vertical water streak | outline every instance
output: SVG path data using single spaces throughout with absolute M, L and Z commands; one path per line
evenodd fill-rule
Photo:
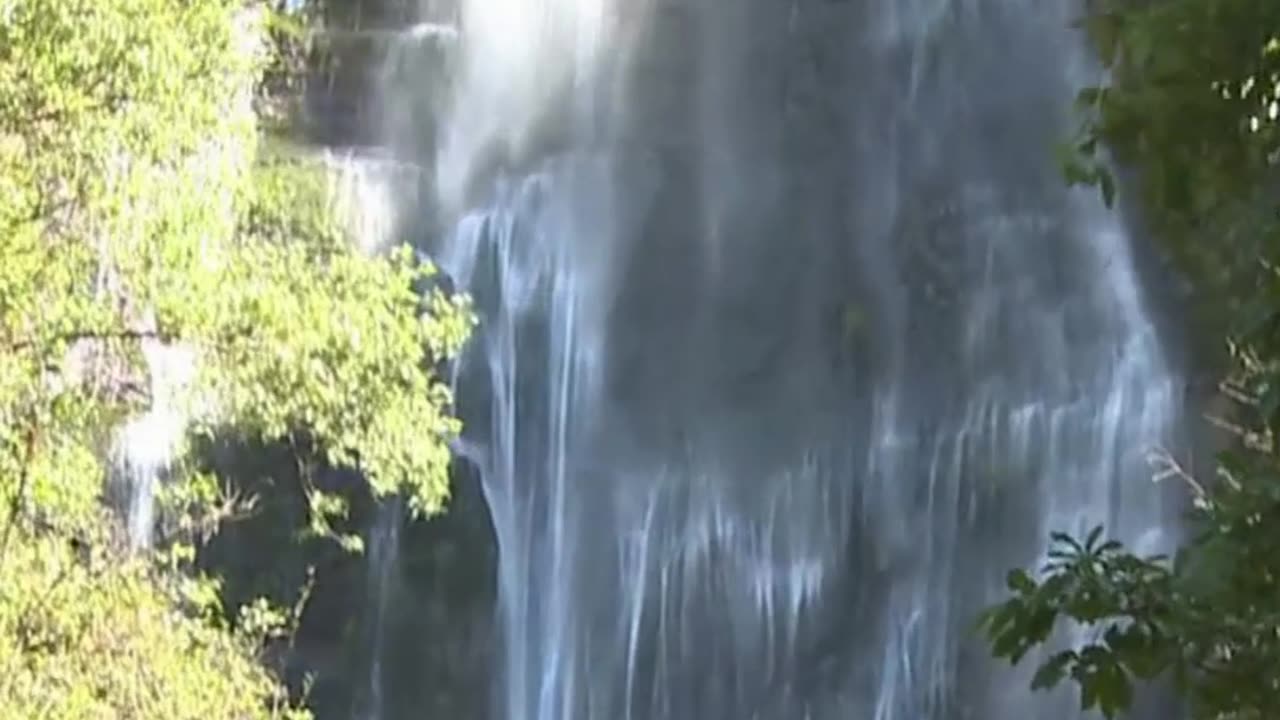
M 120 430 L 116 439 L 111 471 L 113 483 L 124 500 L 123 511 L 129 543 L 135 549 L 151 548 L 156 528 L 157 514 L 156 502 L 161 483 L 180 450 L 188 420 L 187 410 L 182 394 L 189 386 L 196 368 L 196 354 L 191 348 L 148 338 L 142 341 L 142 352 L 149 385 L 149 405 L 143 413 L 127 422 Z
M 397 589 L 396 577 L 400 554 L 403 502 L 393 501 L 378 506 L 368 549 L 367 579 L 369 615 L 368 621 L 369 663 L 364 711 L 358 716 L 366 720 L 384 720 L 386 705 L 384 687 L 385 683 L 384 668 L 387 625 L 387 615 Z
M 488 423 L 472 446 L 485 477 L 485 488 L 503 556 L 499 569 L 499 612 L 506 646 L 499 674 L 506 688 L 501 705 L 512 718 L 561 716 L 570 710 L 564 687 L 573 680 L 583 659 L 574 655 L 572 594 L 577 580 L 574 558 L 582 549 L 576 546 L 573 483 L 581 470 L 573 464 L 590 414 L 599 357 L 598 314 L 581 306 L 580 289 L 593 281 L 569 265 L 561 234 L 574 232 L 579 200 L 556 188 L 589 188 L 599 172 L 589 162 L 559 166 L 552 162 L 543 172 L 501 188 L 494 206 L 468 214 L 459 224 L 439 260 L 449 275 L 477 294 L 484 332 L 471 349 L 493 395 Z M 532 349 L 520 341 L 532 324 L 542 336 Z M 553 578 L 543 594 L 530 593 L 532 583 Z M 531 393 L 538 398 L 537 405 L 524 405 Z M 546 307 L 547 316 L 534 315 Z

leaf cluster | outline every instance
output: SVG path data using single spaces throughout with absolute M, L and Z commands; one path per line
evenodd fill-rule
M 1165 676 L 1190 700 L 1194 717 L 1209 720 L 1252 720 L 1264 718 L 1280 701 L 1280 684 L 1271 677 L 1280 655 L 1280 609 L 1275 608 L 1277 563 L 1273 538 L 1263 540 L 1256 498 L 1233 490 L 1199 511 L 1226 525 L 1202 533 L 1171 561 L 1161 557 L 1139 557 L 1124 550 L 1117 541 L 1102 542 L 1102 527 L 1094 528 L 1083 541 L 1061 533 L 1054 534 L 1049 560 L 1036 577 L 1020 569 L 1008 573 L 1009 598 L 985 612 L 980 621 L 996 656 L 1016 663 L 1035 650 L 1065 637 L 1077 640 L 1064 649 L 1040 658 L 1032 689 L 1050 689 L 1069 679 L 1079 688 L 1082 709 L 1098 709 L 1109 719 L 1130 708 L 1137 684 Z

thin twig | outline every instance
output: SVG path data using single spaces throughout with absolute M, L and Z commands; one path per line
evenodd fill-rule
M 1207 501 L 1208 493 L 1204 486 L 1185 470 L 1169 451 L 1163 448 L 1156 447 L 1149 450 L 1146 455 L 1147 461 L 1154 471 L 1153 482 L 1161 482 L 1170 478 L 1177 478 L 1189 486 L 1199 501 Z
M 34 424 L 28 428 L 24 438 L 24 457 L 22 462 L 17 490 L 11 502 L 9 515 L 0 540 L 0 567 L 7 557 L 9 543 L 14 526 L 17 522 L 24 503 L 30 476 L 30 467 L 34 457 L 36 441 L 36 428 Z

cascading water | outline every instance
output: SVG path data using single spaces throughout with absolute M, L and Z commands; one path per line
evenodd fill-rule
M 499 549 L 494 716 L 505 720 L 863 718 L 883 720 L 1076 716 L 1073 697 L 1030 697 L 1024 678 L 993 665 L 971 632 L 975 612 L 999 596 L 1006 568 L 1035 562 L 1050 530 L 1081 531 L 1101 521 L 1123 539 L 1159 547 L 1174 509 L 1146 479 L 1143 451 L 1169 440 L 1179 415 L 1180 386 L 1149 317 L 1124 225 L 1087 193 L 1066 190 L 1052 163 L 1051 144 L 1068 129 L 1070 91 L 1095 73 L 1062 5 L 1018 0 L 632 0 L 465 0 L 459 8 L 427 7 L 423 23 L 458 22 L 448 52 L 396 57 L 383 78 L 387 139 L 401 160 L 435 168 L 435 202 L 399 211 L 432 215 L 426 226 L 448 228 L 431 248 L 454 282 L 474 295 L 482 323 L 458 369 L 460 408 L 468 427 L 461 449 L 481 473 Z
M 167 344 L 155 339 L 146 339 L 140 344 L 149 386 L 149 406 L 145 412 L 125 424 L 115 440 L 112 467 L 112 488 L 125 520 L 129 544 L 135 549 L 151 547 L 156 529 L 157 513 L 157 496 L 162 480 L 177 455 L 187 427 L 187 407 L 178 399 L 195 375 L 197 356 L 191 347 Z
M 350 148 L 339 151 L 327 150 L 323 159 L 329 171 L 329 204 L 336 218 L 360 243 L 363 250 L 373 252 L 385 250 L 395 239 L 399 224 L 397 215 L 401 208 L 410 207 L 419 199 L 416 192 L 421 185 L 419 169 L 415 166 L 398 163 L 373 152 Z

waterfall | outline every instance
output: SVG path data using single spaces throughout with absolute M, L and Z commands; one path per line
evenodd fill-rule
M 1050 530 L 1081 531 L 1102 522 L 1122 540 L 1164 547 L 1178 508 L 1149 480 L 1143 453 L 1175 438 L 1182 383 L 1152 320 L 1127 226 L 1087 191 L 1066 189 L 1052 161 L 1052 143 L 1069 130 L 1072 89 L 1099 77 L 1065 7 L 1026 0 L 464 0 L 430 3 L 401 36 L 430 50 L 390 53 L 380 78 L 384 139 L 397 161 L 430 169 L 433 198 L 395 211 L 418 219 L 427 245 L 454 282 L 474 296 L 481 326 L 457 368 L 459 406 L 467 428 L 459 449 L 480 473 L 499 549 L 492 713 L 503 720 L 860 718 L 894 720 L 1079 716 L 1071 695 L 1030 696 L 1026 676 L 993 664 L 973 632 L 974 613 L 1001 596 L 1005 570 L 1038 561 Z

